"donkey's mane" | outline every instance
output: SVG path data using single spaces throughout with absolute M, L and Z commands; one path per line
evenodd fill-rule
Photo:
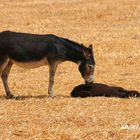
M 69 42 L 70 43 L 71 43 L 75 45 L 81 46 L 82 45 L 74 41 L 67 39 L 68 38 L 63 38 L 64 40 Z
M 66 38 L 62 38 L 64 42 L 64 44 L 65 44 L 75 50 L 80 51 L 84 48 L 89 49 L 87 47 L 83 46 L 83 45 L 76 42 L 68 39 Z

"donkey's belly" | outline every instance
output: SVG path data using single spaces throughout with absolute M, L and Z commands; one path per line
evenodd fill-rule
M 45 59 L 35 61 L 25 62 L 20 62 L 13 60 L 11 60 L 13 63 L 21 67 L 30 69 L 35 68 L 49 64 L 48 63 L 48 62 L 46 58 L 43 58 Z

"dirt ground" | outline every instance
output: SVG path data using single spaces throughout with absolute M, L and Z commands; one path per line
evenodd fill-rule
M 0 140 L 140 140 L 140 99 L 136 98 L 123 99 L 117 98 L 112 98 L 98 97 L 81 99 L 83 98 L 74 98 L 70 97 L 70 92 L 75 86 L 84 82 L 79 72 L 76 64 L 69 62 L 63 62 L 58 68 L 55 80 L 55 98 L 49 98 L 47 93 L 48 85 L 48 67 L 46 66 L 30 70 L 24 69 L 14 65 L 10 74 L 9 81 L 10 89 L 15 96 L 23 97 L 19 100 L 7 100 L 4 96 L 4 90 L 1 81 L 0 84 Z M 75 41 L 86 45 L 87 46 L 93 43 L 96 63 L 95 78 L 95 82 L 106 83 L 104 84 L 121 86 L 127 89 L 134 89 L 140 91 L 140 0 L 134 0 L 58 0 L 0 0 L 0 31 L 9 30 L 23 32 L 42 34 L 47 34 L 51 33 L 60 36 L 68 38 Z M 128 129 L 121 129 L 125 125 L 130 126 Z

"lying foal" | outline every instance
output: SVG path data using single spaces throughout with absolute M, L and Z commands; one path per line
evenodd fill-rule
M 130 97 L 140 97 L 140 93 L 137 91 L 130 91 L 125 89 L 121 87 L 118 87 L 110 86 L 103 84 L 99 83 L 95 83 L 91 85 L 86 85 L 84 84 L 76 86 L 71 93 L 71 96 L 74 97 L 83 97 L 81 98 L 87 97 L 94 96 L 92 97 L 98 96 L 113 97 L 127 98 Z

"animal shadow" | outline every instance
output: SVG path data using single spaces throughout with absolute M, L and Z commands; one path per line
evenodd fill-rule
M 4 99 L 15 100 L 22 100 L 35 99 L 42 99 L 49 98 L 53 99 L 58 98 L 70 98 L 70 96 L 64 95 L 60 95 L 52 97 L 51 97 L 48 95 L 38 95 L 34 96 L 30 95 L 24 96 L 25 95 L 21 96 L 14 96 L 11 98 L 10 98 L 6 96 L 0 96 L 0 99 Z
M 10 98 L 11 97 L 4 96 L 0 96 L 0 99 L 4 99 L 15 100 L 20 100 L 33 99 L 39 99 L 48 98 L 50 96 L 46 95 L 41 95 L 33 96 L 29 95 L 31 96 L 26 95 L 28 96 L 14 96 Z
M 128 90 L 121 87 L 110 86 L 105 84 L 99 83 L 95 83 L 91 85 L 82 84 L 77 86 L 72 90 L 71 95 L 73 97 L 83 97 L 81 98 L 90 97 L 102 96 L 109 97 L 116 97 L 123 98 L 136 97 L 140 97 L 140 93 L 138 91 L 132 90 Z

